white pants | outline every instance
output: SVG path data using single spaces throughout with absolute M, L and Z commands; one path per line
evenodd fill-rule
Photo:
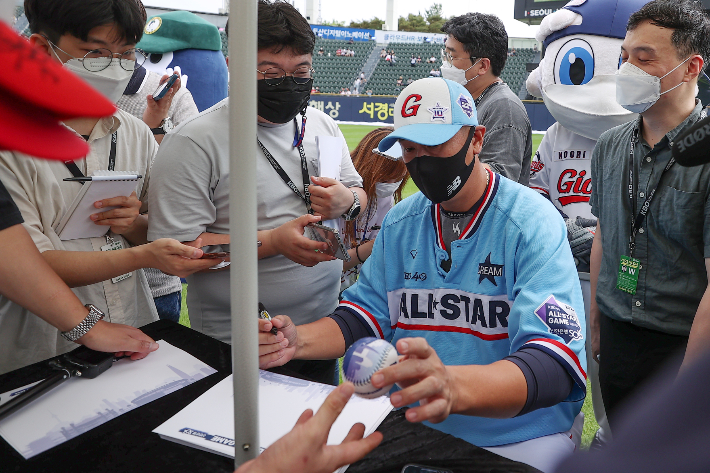
M 579 273 L 581 287 L 584 300 L 587 332 L 586 342 L 587 364 L 587 378 L 591 388 L 593 409 L 596 421 L 600 428 L 598 434 L 599 440 L 603 443 L 610 442 L 612 438 L 611 430 L 609 426 L 602 398 L 598 375 L 599 369 L 599 365 L 592 357 L 590 326 L 590 318 L 591 288 L 588 273 Z
M 560 462 L 573 453 L 580 446 L 582 430 L 584 422 L 584 415 L 581 411 L 576 418 L 571 429 L 566 432 L 554 434 L 521 442 L 492 447 L 481 447 L 487 450 L 509 459 L 527 464 L 545 473 L 552 473 Z

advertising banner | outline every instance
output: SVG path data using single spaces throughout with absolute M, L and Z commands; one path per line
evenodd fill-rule
M 378 122 L 393 123 L 393 108 L 396 97 L 349 96 L 327 95 L 314 94 L 311 97 L 309 105 L 327 114 L 335 120 L 340 121 L 367 122 Z
M 397 98 L 393 96 L 346 96 L 323 94 L 312 94 L 309 105 L 327 114 L 336 121 L 351 122 L 374 123 L 381 122 L 393 124 L 394 104 Z M 532 129 L 536 131 L 544 131 L 556 121 L 549 112 L 542 101 L 525 101 L 524 105 L 531 123 Z
M 379 30 L 375 32 L 376 43 L 388 43 L 392 42 L 403 43 L 435 43 L 444 44 L 447 35 L 438 33 L 427 33 L 398 31 L 381 31 Z
M 375 30 L 367 29 L 360 29 L 340 27 L 319 25 L 311 25 L 312 30 L 317 37 L 324 39 L 329 39 L 348 40 L 352 38 L 355 41 L 368 41 L 375 37 Z

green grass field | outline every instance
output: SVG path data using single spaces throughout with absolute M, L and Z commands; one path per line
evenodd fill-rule
M 587 395 L 582 410 L 585 416 L 585 420 L 582 441 L 582 447 L 587 449 L 598 427 L 594 417 L 591 400 L 591 392 L 588 384 L 587 389 Z M 355 148 L 361 139 L 368 133 L 378 127 L 369 125 L 340 125 L 341 130 L 351 151 Z M 183 284 L 183 290 L 182 307 L 180 319 L 180 323 L 186 326 L 190 327 L 186 304 L 187 286 Z M 403 192 L 403 197 L 408 197 L 419 190 L 410 179 Z M 535 153 L 542 139 L 543 135 L 539 134 L 533 134 L 533 154 Z

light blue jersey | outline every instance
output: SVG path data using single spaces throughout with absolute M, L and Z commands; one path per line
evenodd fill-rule
M 572 392 L 564 402 L 510 419 L 495 419 L 451 414 L 443 423 L 428 425 L 479 446 L 497 446 L 568 431 L 581 408 L 586 390 L 583 301 L 576 269 L 567 240 L 565 226 L 558 212 L 536 192 L 491 172 L 491 178 L 480 207 L 459 239 L 451 243 L 451 269 L 447 274 L 439 263 L 449 258 L 443 242 L 439 207 L 418 193 L 396 205 L 385 218 L 370 257 L 364 265 L 357 283 L 346 291 L 339 309 L 345 309 L 361 318 L 377 336 L 394 344 L 399 338 L 424 337 L 446 365 L 486 365 L 500 360 L 526 346 L 541 349 L 555 358 L 565 367 L 575 382 Z M 469 389 L 486 389 L 480 385 Z

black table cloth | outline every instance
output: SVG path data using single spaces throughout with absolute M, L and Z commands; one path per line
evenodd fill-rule
M 231 351 L 229 345 L 170 321 L 158 321 L 143 327 L 145 333 L 157 340 L 164 340 L 196 357 L 216 369 L 216 373 L 168 395 L 131 411 L 30 459 L 26 460 L 6 442 L 0 438 L 0 472 L 25 472 L 80 473 L 84 472 L 121 473 L 144 471 L 154 473 L 210 472 L 232 472 L 234 468 L 232 459 L 161 439 L 153 430 L 231 373 Z M 348 473 L 398 473 L 406 463 L 417 463 L 448 468 L 457 473 L 537 472 L 533 467 L 504 458 L 451 436 L 419 424 L 412 424 L 406 421 L 401 411 L 393 411 L 378 429 L 384 433 L 384 442 L 366 457 L 349 468 Z M 47 362 L 43 361 L 0 376 L 0 392 L 5 392 L 45 378 L 50 372 Z M 275 369 L 284 374 L 294 374 Z

